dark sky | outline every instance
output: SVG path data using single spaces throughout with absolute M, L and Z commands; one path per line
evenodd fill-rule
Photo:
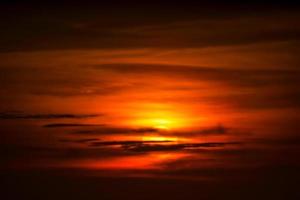
M 236 45 L 269 42 L 286 42 L 298 40 L 299 30 L 297 24 L 299 17 L 297 6 L 290 4 L 276 4 L 242 3 L 238 4 L 230 2 L 224 3 L 191 3 L 187 2 L 179 3 L 168 1 L 164 3 L 127 3 L 121 1 L 116 3 L 80 3 L 64 1 L 58 3 L 8 3 L 1 8 L 1 24 L 2 28 L 1 51 L 14 51 L 46 49 L 110 48 L 144 48 L 148 47 L 159 48 L 192 48 L 212 46 Z M 294 47 L 289 47 L 291 52 Z

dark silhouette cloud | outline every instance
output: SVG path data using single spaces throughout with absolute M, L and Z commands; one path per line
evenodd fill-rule
M 227 146 L 228 145 L 233 145 L 242 144 L 239 142 L 230 142 L 226 143 L 218 142 L 209 142 L 207 143 L 184 143 L 180 144 L 162 145 L 149 145 L 145 144 L 139 145 L 133 145 L 125 147 L 126 151 L 127 150 L 138 152 L 142 152 L 161 151 L 176 151 L 192 149 L 211 148 Z
M 87 118 L 98 117 L 102 115 L 100 114 L 65 114 L 67 113 L 59 114 L 33 114 L 18 112 L 1 112 L 0 115 L 0 119 L 38 119 L 36 120 L 43 119 L 78 119 Z
M 82 139 L 61 139 L 58 141 L 62 142 L 66 142 L 77 143 L 85 143 L 94 142 L 100 140 L 97 138 L 86 138 Z
M 43 127 L 48 128 L 59 128 L 74 127 L 90 127 L 101 126 L 105 126 L 102 124 L 90 124 L 74 123 L 50 123 L 52 124 L 47 124 L 43 125 Z
M 108 141 L 94 142 L 90 143 L 90 146 L 95 147 L 110 146 L 114 146 L 116 145 L 124 147 L 132 146 L 151 143 L 168 143 L 173 142 L 172 140 L 168 140 L 158 141 L 155 140 L 151 141 L 145 141 L 135 140 L 131 140 L 129 141 Z
M 196 143 L 182 143 L 176 144 L 172 143 L 175 142 L 170 140 L 167 140 L 163 141 L 114 141 L 94 142 L 90 143 L 90 146 L 94 147 L 98 147 L 111 146 L 117 145 L 126 150 L 137 152 L 141 152 L 162 151 L 177 151 L 189 149 L 206 148 L 222 147 L 228 145 L 236 145 L 243 144 L 240 142 L 218 142 Z
M 179 130 L 181 131 L 173 130 L 165 130 L 154 128 L 149 127 L 147 128 L 133 128 L 119 127 L 109 126 L 104 124 L 102 125 L 100 124 L 101 127 L 94 129 L 84 129 L 76 130 L 72 133 L 76 134 L 89 135 L 93 135 L 126 134 L 132 134 L 153 133 L 158 133 L 159 135 L 166 136 L 170 135 L 179 136 L 189 137 L 198 136 L 204 136 L 225 135 L 229 135 L 236 132 L 229 131 L 232 130 L 226 126 L 220 125 L 209 127 L 201 127 L 197 129 L 193 130 Z M 51 128 L 54 125 L 54 127 L 64 127 L 64 124 L 53 124 L 49 124 Z M 82 125 L 80 124 L 74 124 L 74 128 L 75 127 L 77 126 L 79 127 Z M 88 124 L 82 124 L 84 126 L 91 126 Z M 69 124 L 72 126 L 73 124 Z M 68 124 L 65 125 L 68 126 Z
M 272 146 L 277 146 L 294 147 L 300 147 L 300 138 L 296 133 L 293 135 L 288 135 L 284 137 L 274 138 L 255 138 L 248 142 L 252 142 L 255 144 L 267 145 Z
M 145 133 L 156 133 L 160 132 L 160 130 L 155 128 L 147 127 L 149 128 L 132 128 L 120 127 L 116 127 L 104 125 L 100 128 L 89 130 L 80 130 L 73 132 L 76 134 L 84 134 L 88 135 L 90 134 L 94 135 L 113 134 L 125 134 L 134 133 L 138 134 Z
M 26 10 L 19 6 L 1 7 L 1 25 L 4 27 L 0 41 L 1 46 L 0 50 L 5 52 L 21 50 L 26 51 L 30 50 L 69 49 L 83 49 L 132 48 L 156 47 L 163 48 L 180 48 L 203 47 L 227 45 L 247 44 L 270 41 L 289 41 L 299 39 L 298 14 L 293 6 L 287 6 L 283 8 L 279 6 L 245 5 L 226 5 L 201 3 L 181 5 L 176 5 L 172 2 L 164 5 L 149 4 L 100 4 L 93 6 L 68 4 L 56 6 L 51 4 L 46 10 L 35 4 L 25 4 Z M 11 8 L 17 11 L 12 15 Z M 143 10 L 142 16 L 138 10 Z
M 44 160 L 45 162 L 52 162 L 57 163 L 57 162 L 80 159 L 90 158 L 94 159 L 105 158 L 111 158 L 130 155 L 133 153 L 126 151 L 115 150 L 111 148 L 92 148 L 72 147 L 67 145 L 66 143 L 70 143 L 87 145 L 91 142 L 97 141 L 96 138 L 89 138 L 87 139 L 62 139 L 58 141 L 62 144 L 57 147 L 49 146 L 38 144 L 34 145 L 26 144 L 13 145 L 15 144 L 1 144 L 0 153 L 2 160 L 0 161 L 1 165 L 0 168 L 10 168 L 14 166 L 18 163 L 17 165 L 21 167 L 24 166 L 37 165 L 41 164 L 36 160 Z M 46 163 L 42 166 L 48 165 Z

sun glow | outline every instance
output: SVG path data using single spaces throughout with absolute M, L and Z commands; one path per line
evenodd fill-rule
M 125 102 L 120 106 L 113 106 L 117 113 L 114 113 L 117 118 L 112 118 L 111 123 L 117 123 L 121 126 L 128 127 L 135 129 L 146 129 L 150 128 L 159 130 L 157 132 L 171 133 L 172 131 L 191 130 L 198 126 L 207 122 L 207 117 L 205 109 L 201 109 L 201 113 L 195 110 L 188 106 L 184 105 L 180 103 L 166 102 L 159 102 L 153 103 L 149 102 L 145 103 L 146 102 L 131 101 L 133 102 Z M 149 133 L 153 133 L 153 131 L 149 131 Z
M 188 124 L 187 119 L 190 119 L 190 117 L 184 115 L 184 113 L 179 110 L 176 106 L 168 104 L 143 104 L 139 105 L 134 105 L 136 111 L 133 113 L 133 117 L 130 121 L 129 123 L 133 126 L 144 127 L 151 127 L 163 130 L 176 129 L 184 127 L 189 125 Z
M 176 137 L 172 137 L 156 136 L 143 136 L 142 139 L 144 141 L 156 141 L 161 142 L 166 141 L 177 142 L 178 140 L 178 138 Z
M 143 123 L 147 124 L 155 128 L 160 129 L 169 129 L 173 127 L 175 123 L 176 120 L 174 119 L 168 118 L 170 119 L 164 118 L 155 118 L 151 119 L 152 118 L 143 120 Z

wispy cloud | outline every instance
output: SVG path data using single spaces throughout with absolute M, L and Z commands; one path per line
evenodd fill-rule
M 131 140 L 127 141 L 108 141 L 94 142 L 90 143 L 90 146 L 96 147 L 107 146 L 112 146 L 119 145 L 123 147 L 131 146 L 132 145 L 136 145 L 152 143 L 166 143 L 173 142 L 172 140 L 168 140 L 158 141 L 155 140 L 151 141 L 152 140 L 146 141 L 134 140 Z
M 188 78 L 195 81 L 197 80 L 226 83 L 226 84 L 230 85 L 243 87 L 266 86 L 266 85 L 271 86 L 275 84 L 290 86 L 296 83 L 300 83 L 298 77 L 300 72 L 296 69 L 250 69 L 246 70 L 238 68 L 225 68 L 217 66 L 213 67 L 198 66 L 194 66 L 162 64 L 129 63 L 115 63 L 113 64 L 104 64 L 91 66 L 92 68 L 107 71 L 112 71 L 117 73 L 138 74 L 145 74 L 143 73 L 158 75 L 163 75 L 173 77 L 183 77 Z
M 187 137 L 196 136 L 201 136 L 218 135 L 225 135 L 230 134 L 229 130 L 231 130 L 228 128 L 223 126 L 223 125 L 219 125 L 217 126 L 202 128 L 200 128 L 196 130 L 187 131 L 181 130 L 183 131 L 175 131 L 171 132 L 172 135 L 181 136 L 189 136 Z
M 104 126 L 104 124 L 90 124 L 74 123 L 50 123 L 52 124 L 47 124 L 43 125 L 43 127 L 48 128 L 60 128 L 75 127 L 91 127 L 100 126 Z
M 0 119 L 38 119 L 36 120 L 43 119 L 78 119 L 89 118 L 98 117 L 102 115 L 100 114 L 70 114 L 66 113 L 58 114 L 34 114 L 18 112 L 1 112 L 0 115 Z
M 96 135 L 115 134 L 130 134 L 137 133 L 135 134 L 148 133 L 159 133 L 160 131 L 160 129 L 152 128 L 153 127 L 141 128 L 131 128 L 123 127 L 109 126 L 105 125 L 96 129 L 88 130 L 79 130 L 74 132 L 74 134 L 91 135 Z
M 82 10 L 85 5 L 73 8 L 73 12 L 78 14 L 70 18 L 64 7 L 60 5 L 55 11 L 59 15 L 45 15 L 37 10 L 29 16 L 16 13 L 11 18 L 11 13 L 4 9 L 2 11 L 3 18 L 9 18 L 8 22 L 2 21 L 6 27 L 3 31 L 1 41 L 2 45 L 0 49 L 2 51 L 30 50 L 61 49 L 89 49 L 134 48 L 154 47 L 165 48 L 179 48 L 202 47 L 229 45 L 245 44 L 269 41 L 279 41 L 294 40 L 298 39 L 299 31 L 297 24 L 299 16 L 293 9 L 284 10 L 277 8 L 265 10 L 256 8 L 252 11 L 257 14 L 249 13 L 249 9 L 238 8 L 224 9 L 215 5 L 205 6 L 201 3 L 201 6 L 189 6 L 185 9 L 180 9 L 176 6 L 170 9 L 171 3 L 166 6 L 151 6 L 156 12 L 149 12 L 150 9 L 140 5 L 140 10 L 144 10 L 143 16 L 133 10 L 134 6 L 123 5 L 121 8 L 115 5 L 90 7 L 86 10 Z M 14 33 L 24 31 L 24 24 L 27 24 L 28 28 L 26 34 L 21 34 L 17 35 Z M 30 45 L 25 40 L 26 35 L 32 38 Z M 43 38 L 37 37 L 39 33 L 37 30 L 43 30 Z M 8 23 L 12 20 L 16 20 L 23 23 Z M 216 10 L 213 13 L 207 12 L 211 10 Z M 50 41 L 45 45 L 44 40 Z M 116 12 L 108 12 L 113 9 Z M 89 18 L 83 16 L 94 16 Z M 15 39 L 20 37 L 20 41 Z
M 84 129 L 76 130 L 72 133 L 76 134 L 89 135 L 93 135 L 126 134 L 131 134 L 152 133 L 156 133 L 162 135 L 167 135 L 188 137 L 199 136 L 208 136 L 227 135 L 232 134 L 231 129 L 225 126 L 221 125 L 214 126 L 208 127 L 200 127 L 196 129 L 192 130 L 164 130 L 151 127 L 141 128 L 133 128 L 123 127 L 111 126 L 103 124 L 104 125 L 100 124 L 98 128 L 92 129 Z M 70 124 L 70 126 L 74 125 L 74 127 L 78 126 L 79 127 L 82 125 L 82 127 L 87 126 L 93 126 L 93 124 L 89 125 L 89 124 Z M 47 126 L 54 127 L 64 127 L 64 124 L 50 124 Z M 68 124 L 65 125 L 68 126 Z
M 222 147 L 228 145 L 239 145 L 243 143 L 239 142 L 217 142 L 195 143 L 179 143 L 174 144 L 172 140 L 166 140 L 164 141 L 114 141 L 94 142 L 90 143 L 91 148 L 92 147 L 96 147 L 115 146 L 120 146 L 122 149 L 130 151 L 139 152 L 163 151 L 177 151 L 191 149 L 205 148 L 209 148 Z
M 83 139 L 61 139 L 58 141 L 62 142 L 79 143 L 85 143 L 94 142 L 100 140 L 97 138 L 85 138 Z

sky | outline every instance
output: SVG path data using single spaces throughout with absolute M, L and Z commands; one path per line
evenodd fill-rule
M 299 196 L 295 183 L 299 180 L 300 126 L 300 109 L 299 8 L 296 4 L 222 3 L 203 2 L 195 3 L 158 3 L 114 2 L 82 3 L 63 1 L 59 3 L 49 2 L 37 3 L 3 2 L 0 8 L 0 126 L 1 138 L 0 142 L 1 172 L 6 190 L 22 197 L 34 197 L 38 199 L 97 198 L 97 190 L 108 199 L 170 199 L 193 198 L 200 194 L 205 199 L 254 199 L 273 199 Z M 251 187 L 258 196 L 247 196 Z M 46 180 L 43 186 L 38 185 L 41 180 Z

